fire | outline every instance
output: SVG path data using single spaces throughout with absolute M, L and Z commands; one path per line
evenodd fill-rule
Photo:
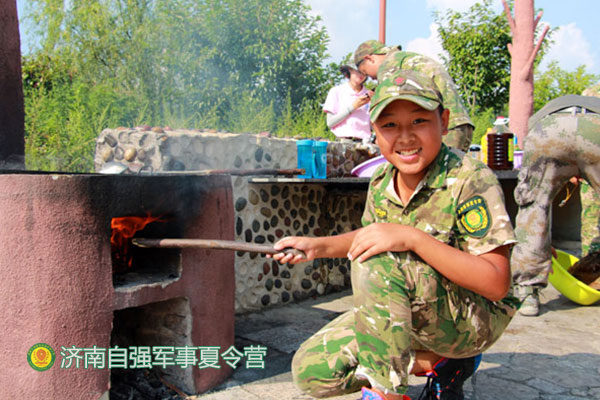
M 111 222 L 111 227 L 112 231 L 111 238 L 111 247 L 114 264 L 131 267 L 132 265 L 132 258 L 129 251 L 130 247 L 130 239 L 134 236 L 136 232 L 144 229 L 149 224 L 156 221 L 163 222 L 159 217 L 154 217 L 150 215 L 144 217 L 138 217 L 134 216 L 113 218 Z

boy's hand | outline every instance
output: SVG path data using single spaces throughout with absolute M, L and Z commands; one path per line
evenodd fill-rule
M 387 251 L 400 252 L 410 250 L 412 247 L 411 242 L 417 234 L 422 232 L 413 227 L 392 223 L 374 223 L 358 230 L 351 245 L 348 253 L 348 257 L 351 261 L 356 260 L 362 262 L 373 256 Z
M 305 258 L 300 255 L 281 253 L 272 254 L 272 258 L 281 263 L 287 263 L 296 264 L 302 262 L 310 261 L 316 258 L 316 242 L 315 238 L 305 237 L 293 236 L 291 237 L 286 237 L 275 243 L 273 247 L 277 250 L 281 250 L 285 248 L 294 248 L 302 251 L 306 254 Z M 271 257 L 268 254 L 267 257 Z

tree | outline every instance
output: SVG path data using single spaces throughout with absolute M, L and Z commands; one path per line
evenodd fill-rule
M 165 97 L 175 104 L 211 109 L 216 105 L 227 107 L 229 96 L 234 96 L 241 91 L 248 91 L 266 104 L 273 102 L 277 110 L 291 90 L 293 105 L 299 105 L 305 97 L 314 98 L 325 89 L 321 86 L 326 79 L 322 65 L 328 39 L 324 28 L 318 25 L 319 18 L 308 16 L 308 7 L 300 0 L 209 0 L 199 2 L 195 0 L 107 0 L 92 2 L 61 2 L 62 8 L 57 8 L 54 0 L 32 0 L 32 10 L 42 35 L 44 51 L 50 55 L 60 54 L 69 58 L 77 73 L 95 83 L 113 80 L 123 91 L 139 93 L 149 101 L 153 112 L 160 112 Z
M 323 28 L 317 25 L 318 19 L 308 16 L 308 7 L 300 0 L 285 1 L 279 0 L 264 1 L 260 0 L 222 0 L 206 2 L 200 9 L 198 17 L 203 23 L 203 33 L 208 49 L 218 49 L 210 59 L 214 66 L 225 67 L 234 88 L 244 87 L 260 98 L 280 104 L 286 99 L 287 94 L 291 92 L 292 104 L 298 105 L 306 98 L 313 98 L 321 91 L 324 77 L 322 63 L 325 56 L 327 37 Z
M 549 101 L 553 99 L 564 95 L 573 94 L 579 95 L 587 88 L 591 86 L 600 80 L 600 75 L 587 73 L 585 65 L 578 66 L 575 71 L 571 72 L 566 71 L 560 68 L 557 61 L 552 61 L 543 73 L 536 71 L 534 83 L 535 96 L 534 101 L 534 112 L 539 110 Z
M 310 16 L 308 7 L 300 0 L 102 0 L 90 2 L 58 2 L 54 0 L 30 0 L 27 6 L 40 46 L 28 57 L 27 74 L 28 105 L 39 112 L 28 117 L 28 141 L 49 154 L 54 153 L 71 160 L 56 162 L 55 167 L 81 168 L 81 164 L 74 162 L 67 135 L 81 135 L 82 127 L 73 126 L 74 121 L 86 122 L 99 132 L 108 124 L 129 126 L 141 124 L 191 128 L 233 129 L 251 132 L 278 129 L 278 117 L 289 105 L 291 110 L 304 110 L 306 104 L 316 105 L 327 93 L 331 70 L 323 65 L 328 37 L 318 18 Z M 89 153 L 80 157 L 88 159 L 93 150 L 93 135 L 86 132 L 87 138 L 78 145 Z M 46 108 L 61 103 L 60 119 L 45 112 Z M 36 77 L 45 77 L 52 81 L 38 82 Z M 247 117 L 235 115 L 240 112 L 255 114 Z M 61 98 L 73 102 L 62 106 Z
M 543 12 L 539 11 L 534 19 L 534 0 L 520 0 L 515 3 L 514 19 L 512 16 L 510 8 L 506 0 L 502 0 L 505 12 L 513 37 L 512 43 L 507 46 L 511 56 L 511 73 L 509 107 L 510 128 L 516 135 L 521 146 L 528 130 L 528 121 L 533 112 L 534 68 L 536 56 L 541 48 L 544 38 L 548 32 L 549 26 L 545 25 L 534 47 L 535 33 Z
M 464 14 L 449 9 L 444 15 L 436 12 L 435 17 L 443 47 L 449 55 L 444 58 L 444 63 L 456 84 L 461 95 L 466 102 L 472 115 L 479 110 L 493 109 L 498 114 L 508 100 L 508 86 L 510 79 L 510 56 L 507 49 L 507 44 L 511 41 L 508 23 L 502 14 L 495 14 L 491 6 L 491 0 L 485 0 L 474 5 Z

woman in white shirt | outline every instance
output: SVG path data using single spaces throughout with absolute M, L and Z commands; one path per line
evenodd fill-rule
M 366 89 L 363 84 L 367 77 L 357 70 L 347 65 L 342 65 L 339 70 L 348 80 L 340 85 L 333 87 L 329 92 L 323 107 L 324 112 L 327 113 L 327 125 L 332 130 L 336 137 L 367 142 L 371 137 L 371 132 L 369 118 L 368 103 L 373 92 Z

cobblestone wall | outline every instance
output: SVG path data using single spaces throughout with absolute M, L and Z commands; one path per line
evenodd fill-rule
M 320 236 L 347 232 L 359 227 L 366 193 L 341 191 L 328 191 L 321 185 L 290 185 L 284 184 L 262 185 L 251 184 L 248 188 L 250 201 L 246 202 L 244 197 L 240 197 L 236 203 L 246 204 L 244 208 L 239 210 L 236 219 L 236 235 L 240 240 L 259 243 L 273 243 L 282 237 L 290 235 L 311 236 Z M 289 264 L 283 265 L 254 253 L 238 253 L 236 259 L 236 309 L 241 310 L 251 309 L 315 296 L 340 290 L 349 284 L 349 273 L 350 265 L 347 259 L 319 259 L 312 262 L 293 265 Z
M 122 128 L 104 130 L 97 139 L 95 166 L 98 172 L 108 165 L 117 163 L 127 168 L 125 173 L 173 171 L 192 171 L 216 169 L 291 169 L 297 166 L 296 140 L 285 138 L 272 138 L 260 135 L 207 132 L 192 130 L 166 130 L 162 128 L 139 127 L 134 129 Z M 252 183 L 247 176 L 232 176 L 236 240 L 270 245 L 286 235 L 319 236 L 346 232 L 359 227 L 366 194 L 364 189 L 339 189 L 327 183 Z M 258 254 L 237 252 L 235 260 L 236 280 L 236 312 L 243 312 L 323 294 L 342 289 L 349 284 L 349 264 L 346 259 L 326 259 L 295 265 L 282 265 Z M 374 148 L 352 143 L 331 142 L 328 146 L 328 177 L 348 176 L 353 167 L 374 155 Z

